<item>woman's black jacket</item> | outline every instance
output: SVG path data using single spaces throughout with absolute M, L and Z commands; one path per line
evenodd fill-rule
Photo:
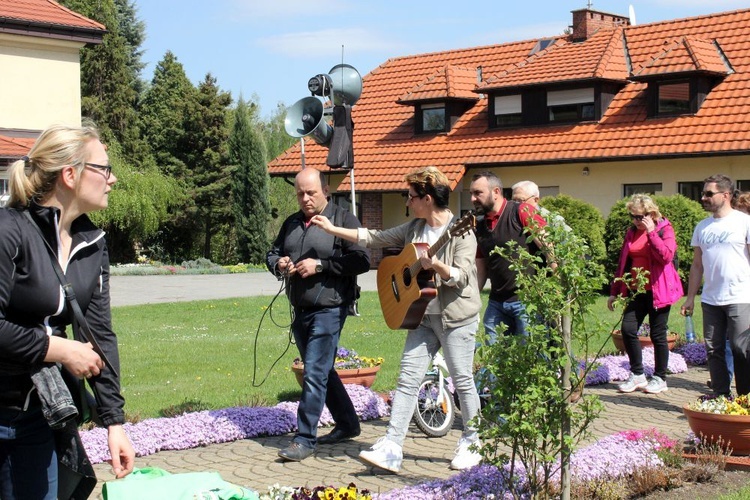
M 0 209 L 0 405 L 13 400 L 20 393 L 24 399 L 31 389 L 30 370 L 43 361 L 48 349 L 50 334 L 66 338 L 66 328 L 71 322 L 71 316 L 58 279 L 53 269 L 48 249 L 29 220 L 16 209 Z M 119 373 L 119 357 L 116 337 L 111 327 L 108 251 L 103 231 L 94 226 L 85 214 L 73 221 L 71 252 L 67 263 L 61 263 L 91 330 L 103 351 Z M 103 425 L 124 424 L 124 400 L 120 393 L 120 379 L 105 365 L 100 375 L 91 379 L 97 397 L 98 411 Z M 58 223 L 60 212 L 57 208 L 43 207 L 32 203 L 29 209 L 32 216 L 53 249 L 58 250 Z

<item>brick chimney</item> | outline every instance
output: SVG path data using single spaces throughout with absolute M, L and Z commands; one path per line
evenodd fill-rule
M 572 32 L 570 37 L 573 42 L 578 42 L 586 40 L 598 30 L 602 28 L 611 28 L 630 25 L 629 17 L 618 15 L 588 9 L 572 10 L 573 18 Z

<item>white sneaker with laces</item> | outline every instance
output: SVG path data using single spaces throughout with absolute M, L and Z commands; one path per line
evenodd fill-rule
M 648 383 L 648 384 L 644 390 L 644 392 L 651 394 L 656 394 L 668 391 L 667 383 L 661 377 L 654 375 Z
M 631 372 L 629 377 L 626 382 L 623 383 L 618 386 L 618 391 L 625 393 L 630 393 L 636 390 L 645 388 L 649 384 L 644 374 L 636 375 Z
M 470 449 L 470 446 L 474 444 L 481 446 L 478 440 L 461 437 L 459 440 L 454 457 L 450 464 L 450 468 L 454 470 L 463 470 L 478 465 L 481 461 L 482 457 L 479 453 Z
M 385 437 L 381 437 L 369 450 L 360 451 L 359 458 L 368 463 L 391 472 L 398 473 L 401 467 L 403 459 L 402 447 Z

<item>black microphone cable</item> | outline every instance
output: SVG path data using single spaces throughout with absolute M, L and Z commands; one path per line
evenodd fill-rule
M 276 365 L 284 356 L 288 351 L 290 347 L 294 342 L 292 326 L 294 319 L 294 312 L 290 302 L 288 305 L 288 310 L 290 321 L 288 325 L 281 325 L 273 318 L 273 306 L 276 301 L 288 287 L 289 276 L 285 273 L 283 277 L 281 286 L 279 290 L 273 298 L 261 316 L 255 336 L 253 354 L 253 368 L 252 387 L 261 387 L 265 382 L 273 369 Z M 274 361 L 263 379 L 260 383 L 256 383 L 257 367 L 258 339 L 265 315 L 268 314 L 270 319 L 274 325 L 280 328 L 288 328 L 288 333 L 289 341 L 280 356 Z

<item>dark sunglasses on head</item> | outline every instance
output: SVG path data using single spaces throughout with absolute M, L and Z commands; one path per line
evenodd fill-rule
M 647 216 L 643 215 L 630 214 L 630 217 L 635 220 L 640 221 L 641 221 Z

